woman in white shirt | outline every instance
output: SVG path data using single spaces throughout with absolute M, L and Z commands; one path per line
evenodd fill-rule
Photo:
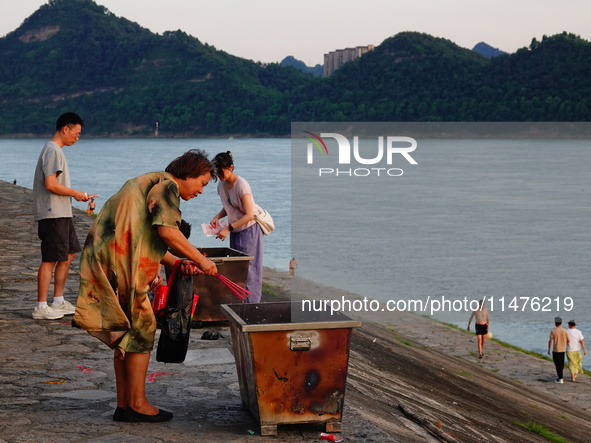
M 576 324 L 574 320 L 570 320 L 568 323 L 569 328 L 567 330 L 570 340 L 567 346 L 567 356 L 569 363 L 569 368 L 571 375 L 572 381 L 576 383 L 576 375 L 579 373 L 583 373 L 582 364 L 581 348 L 583 349 L 584 355 L 588 355 L 585 347 L 583 334 L 576 328 Z
M 230 247 L 254 257 L 249 263 L 246 285 L 246 289 L 250 292 L 249 303 L 259 303 L 261 299 L 263 271 L 263 232 L 254 217 L 263 211 L 255 202 L 249 183 L 242 177 L 238 176 L 234 171 L 234 165 L 232 153 L 228 151 L 216 155 L 214 162 L 219 180 L 217 190 L 223 206 L 222 210 L 210 221 L 212 227 L 217 228 L 219 220 L 228 216 L 228 226 L 221 229 L 216 238 L 223 240 L 230 235 Z

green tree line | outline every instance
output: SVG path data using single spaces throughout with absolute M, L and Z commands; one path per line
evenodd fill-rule
M 531 45 L 516 52 L 489 59 L 447 40 L 412 32 L 400 33 L 386 40 L 373 51 L 339 69 L 329 78 L 315 77 L 292 67 L 257 63 L 230 55 L 181 31 L 154 34 L 135 23 L 115 16 L 91 0 L 52 0 L 34 13 L 17 29 L 0 40 L 0 134 L 48 134 L 57 114 L 67 110 L 79 112 L 87 122 L 84 133 L 96 135 L 151 135 L 158 120 L 161 135 L 207 136 L 232 134 L 273 135 L 289 134 L 291 121 L 587 121 L 591 119 L 590 98 L 591 44 L 575 35 L 564 33 L 532 41 Z

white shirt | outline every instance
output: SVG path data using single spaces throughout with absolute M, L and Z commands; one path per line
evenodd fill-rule
M 578 329 L 574 328 L 573 329 L 569 328 L 568 327 L 567 331 L 570 341 L 567 345 L 567 352 L 574 351 L 580 351 L 581 347 L 580 342 L 580 340 L 584 340 L 584 336 L 583 335 Z

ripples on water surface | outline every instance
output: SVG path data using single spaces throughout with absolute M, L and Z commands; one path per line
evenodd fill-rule
M 385 180 L 325 180 L 320 187 L 294 176 L 294 206 L 302 209 L 294 217 L 293 253 L 299 261 L 299 274 L 309 279 L 384 301 L 392 299 L 421 299 L 444 296 L 451 299 L 491 297 L 572 297 L 575 301 L 575 311 L 558 310 L 564 321 L 575 318 L 584 334 L 591 334 L 590 284 L 591 208 L 589 194 L 591 190 L 591 147 L 589 141 L 548 141 L 448 140 L 444 143 L 424 141 L 412 155 L 420 163 L 402 177 Z M 273 215 L 278 230 L 265 239 L 265 265 L 284 271 L 292 254 L 290 139 L 187 140 L 81 139 L 75 146 L 65 148 L 74 188 L 99 194 L 98 207 L 128 179 L 145 172 L 164 169 L 171 160 L 190 148 L 204 148 L 210 155 L 229 150 L 235 154 L 236 172 L 250 181 L 256 201 Z M 544 354 L 556 309 L 549 312 L 500 312 L 498 303 L 490 327 L 497 338 Z M 31 188 L 34 167 L 44 140 L 4 140 L 0 140 L 0 178 Z M 202 235 L 199 224 L 208 222 L 221 208 L 213 182 L 200 197 L 181 204 L 184 218 L 193 224 L 192 243 L 201 246 L 220 246 L 220 242 Z M 447 319 L 465 328 L 468 319 L 463 317 Z M 312 193 L 300 193 L 307 185 L 313 188 Z M 82 210 L 87 204 L 75 203 Z

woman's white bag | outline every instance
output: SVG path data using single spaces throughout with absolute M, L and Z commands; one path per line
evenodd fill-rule
M 274 222 L 271 216 L 264 208 L 260 207 L 259 214 L 255 216 L 255 221 L 259 224 L 264 235 L 268 235 L 274 231 L 275 227 Z

